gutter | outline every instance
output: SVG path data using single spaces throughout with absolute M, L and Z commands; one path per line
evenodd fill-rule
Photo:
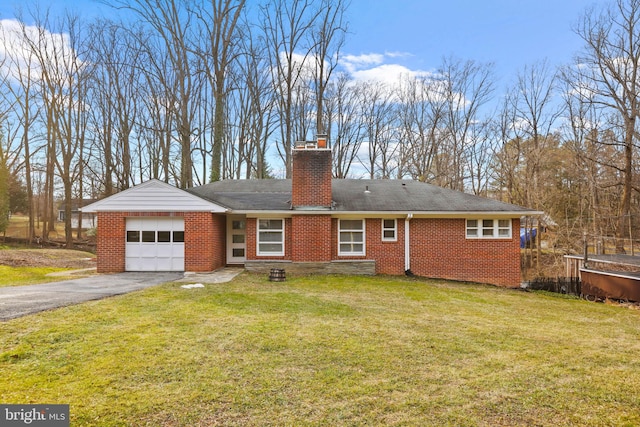
M 317 210 L 301 209 L 288 209 L 266 209 L 262 210 L 254 209 L 230 209 L 229 213 L 251 215 L 289 215 L 293 213 L 305 215 L 326 214 L 330 214 L 336 217 L 343 216 L 355 216 L 369 218 L 377 218 L 384 216 L 389 218 L 410 215 L 415 218 L 453 218 L 457 219 L 462 218 L 468 219 L 479 218 L 519 218 L 522 216 L 530 216 L 544 213 L 539 211 L 420 211 L 407 214 L 407 210 L 392 210 L 388 211 L 380 210 L 373 210 L 351 211 L 331 209 L 329 210 L 325 208 Z

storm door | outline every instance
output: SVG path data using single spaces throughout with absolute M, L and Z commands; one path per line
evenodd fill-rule
M 227 217 L 227 264 L 244 264 L 246 257 L 246 217 L 244 216 L 231 215 Z

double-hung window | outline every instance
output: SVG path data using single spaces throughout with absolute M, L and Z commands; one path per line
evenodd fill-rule
M 257 244 L 257 254 L 261 256 L 284 256 L 284 219 L 258 219 Z
M 495 238 L 500 238 L 507 239 L 512 237 L 511 219 L 466 219 L 466 237 L 470 239 Z
M 382 241 L 393 242 L 397 241 L 397 219 L 382 219 Z
M 338 232 L 339 240 L 339 251 L 338 255 L 342 256 L 359 255 L 365 255 L 365 221 L 361 219 L 354 220 L 350 219 L 340 219 Z

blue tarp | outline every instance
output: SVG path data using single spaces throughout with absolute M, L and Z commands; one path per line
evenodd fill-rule
M 535 240 L 537 232 L 537 228 L 529 229 L 521 228 L 520 231 L 520 248 L 524 248 L 527 247 L 527 244 Z

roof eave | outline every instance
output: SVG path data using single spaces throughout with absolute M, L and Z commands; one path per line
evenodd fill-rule
M 231 213 L 230 209 L 219 209 L 215 208 L 199 209 L 187 209 L 189 210 L 175 208 L 171 209 L 151 208 L 144 209 L 136 209 L 132 212 L 153 212 L 172 213 L 179 212 L 199 212 L 222 213 Z M 102 208 L 104 209 L 81 210 L 81 212 L 86 213 L 115 212 L 132 211 L 131 209 L 115 208 Z
M 385 211 L 379 210 L 371 211 L 325 210 L 327 209 L 309 210 L 258 210 L 254 209 L 248 210 L 234 210 L 232 209 L 227 212 L 231 214 L 248 215 L 284 215 L 288 216 L 295 215 L 349 215 L 372 216 L 405 216 L 411 213 L 414 218 L 419 217 L 444 218 L 475 218 L 491 216 L 492 217 L 501 217 L 518 218 L 522 216 L 535 216 L 544 214 L 540 211 L 435 211 L 403 210 Z

